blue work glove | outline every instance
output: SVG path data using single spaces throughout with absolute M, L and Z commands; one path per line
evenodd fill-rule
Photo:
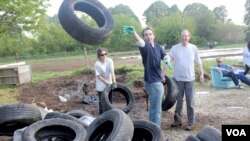
M 111 90 L 113 90 L 117 88 L 117 83 L 112 83 L 111 86 Z
M 123 26 L 123 33 L 127 35 L 135 33 L 135 29 L 134 26 Z

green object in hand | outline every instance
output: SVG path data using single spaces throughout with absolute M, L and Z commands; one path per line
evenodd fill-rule
M 117 88 L 117 83 L 112 83 L 111 86 L 112 91 L 113 90 Z
M 134 26 L 123 26 L 123 33 L 127 34 L 128 36 L 128 34 L 132 34 L 136 31 L 135 30 Z
M 164 62 L 169 69 L 172 69 L 172 65 L 170 61 L 164 61 Z

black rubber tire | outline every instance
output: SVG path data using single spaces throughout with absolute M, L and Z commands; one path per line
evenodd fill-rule
M 179 91 L 177 84 L 174 78 L 170 78 L 166 76 L 165 77 L 166 82 L 164 84 L 164 93 L 165 97 L 162 102 L 162 110 L 165 111 L 166 111 L 173 107 L 177 100 L 178 95 Z
M 89 126 L 87 129 L 87 139 L 90 141 L 97 141 L 101 140 L 110 141 L 127 141 L 132 139 L 134 130 L 133 123 L 129 117 L 129 116 L 125 114 L 122 110 L 118 109 L 114 109 L 103 113 L 96 118 Z
M 89 116 L 93 117 L 94 116 L 89 113 L 89 112 L 82 110 L 73 110 L 69 111 L 65 114 L 70 115 L 74 117 L 79 119 L 80 118 L 83 116 Z
M 134 121 L 133 122 L 134 128 L 134 132 L 133 136 L 132 141 L 165 141 L 165 138 L 163 133 L 161 129 L 162 128 L 160 128 L 154 123 L 149 121 L 141 120 L 136 120 Z
M 75 39 L 81 42 L 88 44 L 93 44 L 93 45 L 102 43 L 103 42 L 110 36 L 113 30 L 114 26 L 113 18 L 112 17 L 110 12 L 97 0 L 64 0 L 60 7 L 58 15 L 59 20 L 62 26 L 66 31 L 69 34 Z M 83 22 L 78 18 L 74 12 L 74 10 L 79 11 L 85 12 L 95 20 L 99 27 L 100 28 L 93 28 L 89 26 Z
M 100 103 L 102 107 L 102 111 L 104 112 L 115 108 L 117 108 L 113 106 L 109 99 L 109 95 L 112 94 L 112 91 L 116 91 L 121 93 L 125 98 L 127 102 L 126 104 L 127 104 L 122 110 L 126 113 L 127 113 L 133 108 L 134 104 L 134 96 L 132 92 L 126 85 L 119 83 L 117 83 L 117 88 L 113 90 L 111 90 L 111 86 L 106 87 L 101 96 L 101 100 Z
M 209 125 L 205 125 L 205 126 L 201 128 L 201 130 L 197 133 L 196 137 L 200 139 L 202 141 L 221 141 L 222 139 L 221 131 Z
M 15 130 L 20 129 L 29 125 L 37 121 L 42 120 L 42 117 L 39 109 L 37 106 L 26 104 L 17 104 L 13 105 L 9 105 L 1 106 L 0 109 L 0 135 L 12 136 L 14 134 Z
M 202 141 L 196 137 L 197 136 L 189 135 L 186 139 L 185 141 Z
M 77 118 L 72 116 L 65 113 L 53 112 L 49 112 L 49 113 L 45 115 L 44 119 L 49 119 L 58 118 L 71 120 L 76 122 L 82 125 L 82 126 L 86 128 L 87 126 L 88 128 L 88 125 Z
M 57 118 L 55 119 L 48 119 L 39 121 L 27 127 L 24 131 L 22 135 L 22 140 L 25 141 L 34 141 L 48 139 L 56 137 L 57 138 L 64 139 L 67 141 L 87 141 L 86 139 L 87 133 L 85 128 L 80 125 L 76 122 L 71 120 Z

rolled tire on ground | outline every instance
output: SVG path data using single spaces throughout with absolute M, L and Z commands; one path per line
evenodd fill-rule
M 79 119 L 80 118 L 83 116 L 89 116 L 93 117 L 94 116 L 89 113 L 89 112 L 82 110 L 73 110 L 69 111 L 65 114 L 70 115 L 74 117 Z
M 166 140 L 162 131 L 161 128 L 160 128 L 154 123 L 149 121 L 141 120 L 135 120 L 134 122 L 133 120 L 134 128 L 134 132 L 133 136 L 132 141 L 164 141 Z
M 39 121 L 27 127 L 24 131 L 22 135 L 22 140 L 25 141 L 37 141 L 49 139 L 53 138 L 57 138 L 65 140 L 76 141 L 87 141 L 86 138 L 87 133 L 85 128 L 77 123 L 77 122 L 70 120 L 57 118 L 55 119 L 47 119 Z
M 14 105 L 9 105 L 1 106 L 0 109 L 0 135 L 12 136 L 14 134 L 15 130 L 23 128 L 30 125 L 31 124 L 40 120 L 42 120 L 42 117 L 39 109 L 37 106 L 26 104 L 16 104 Z
M 118 83 L 117 86 L 117 88 L 113 90 L 111 90 L 111 86 L 106 87 L 102 94 L 100 103 L 102 107 L 101 107 L 103 111 L 103 112 L 116 108 L 110 101 L 109 99 L 109 95 L 113 93 L 111 92 L 119 92 L 125 97 L 126 101 L 127 102 L 125 107 L 121 109 L 126 113 L 127 113 L 133 108 L 134 102 L 134 96 L 132 92 L 126 85 Z
M 70 115 L 64 113 L 54 112 L 50 112 L 47 114 L 46 115 L 44 119 L 49 119 L 58 118 L 71 120 L 76 122 L 80 124 L 84 127 L 86 127 L 84 128 L 88 127 L 88 125 L 77 118 Z
M 102 140 L 109 141 L 128 141 L 132 139 L 134 130 L 133 122 L 131 120 L 128 115 L 125 114 L 122 110 L 118 109 L 113 109 L 103 113 L 96 118 L 89 126 L 87 129 L 87 139 L 90 141 L 98 141 Z
M 60 22 L 62 26 L 66 31 L 69 34 L 75 39 L 81 42 L 88 44 L 93 44 L 91 45 L 99 44 L 105 41 L 111 34 L 114 27 L 114 24 L 113 19 L 109 11 L 97 0 L 64 0 L 60 7 L 58 14 L 58 17 Z M 89 26 L 80 20 L 74 12 L 75 11 L 80 11 L 85 13 L 92 17 L 96 22 L 99 27 L 100 28 L 94 28 Z
M 197 136 L 189 135 L 186 139 L 185 141 L 202 141 L 196 137 Z
M 173 107 L 176 102 L 179 91 L 177 84 L 174 78 L 172 78 L 165 76 L 166 83 L 165 81 L 164 86 L 164 93 L 165 97 L 162 102 L 162 110 L 165 111 L 166 111 Z
M 222 140 L 221 131 L 209 125 L 205 125 L 205 126 L 201 128 L 201 130 L 197 133 L 196 137 L 200 139 L 202 141 L 220 141 Z

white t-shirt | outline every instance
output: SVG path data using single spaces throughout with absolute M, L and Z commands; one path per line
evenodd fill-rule
M 112 59 L 108 58 L 106 58 L 105 63 L 102 63 L 98 60 L 96 61 L 94 66 L 95 70 L 96 80 L 96 90 L 99 91 L 103 91 L 107 86 L 107 84 L 105 83 L 96 76 L 101 75 L 104 79 L 109 81 L 111 85 L 112 81 L 111 71 L 114 67 Z
M 187 44 L 187 46 L 184 46 L 180 43 L 173 46 L 170 51 L 169 54 L 174 62 L 174 78 L 178 81 L 194 81 L 195 79 L 195 75 L 194 64 L 202 64 L 198 51 L 198 48 L 194 45 L 190 43 Z
M 250 52 L 248 48 L 246 46 L 243 50 L 243 60 L 244 64 L 248 65 L 249 67 L 250 65 Z

